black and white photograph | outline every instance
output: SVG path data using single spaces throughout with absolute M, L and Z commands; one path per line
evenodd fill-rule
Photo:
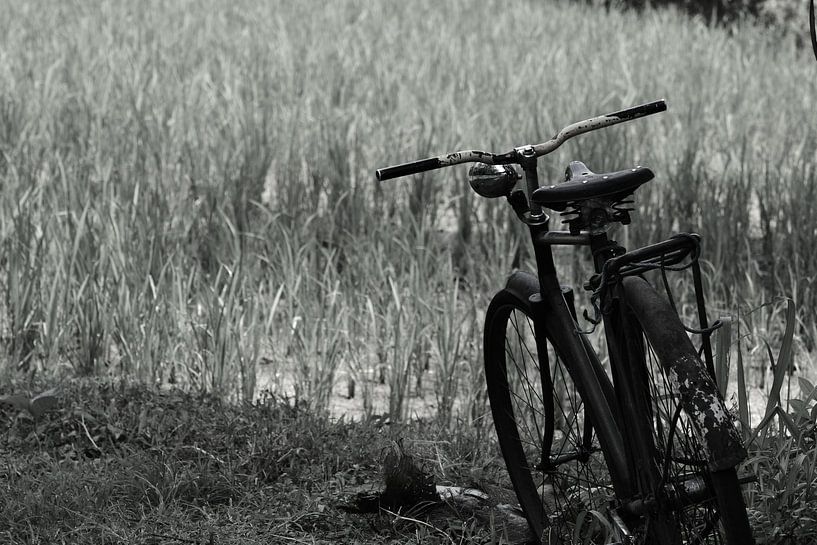
M 12 545 L 399 545 L 814 545 L 817 541 L 817 217 L 817 17 L 813 0 L 4 0 L 0 10 L 0 543 Z

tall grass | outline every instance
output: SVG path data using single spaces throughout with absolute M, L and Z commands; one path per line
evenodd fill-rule
M 34 0 L 9 4 L 0 23 L 0 253 L 5 371 L 131 374 L 155 383 L 179 382 L 248 399 L 262 383 L 293 392 L 324 408 L 332 384 L 343 374 L 372 377 L 382 368 L 393 415 L 406 414 L 411 398 L 431 387 L 443 413 L 458 410 L 450 398 L 463 391 L 472 405 L 459 414 L 479 417 L 479 311 L 510 269 L 522 234 L 502 204 L 465 197 L 464 168 L 376 186 L 372 173 L 377 167 L 462 148 L 502 149 L 543 140 L 567 122 L 664 96 L 671 106 L 667 114 L 572 141 L 541 166 L 542 179 L 556 180 L 569 159 L 583 159 L 595 170 L 645 164 L 657 171 L 658 180 L 640 192 L 639 212 L 627 235 L 633 244 L 688 229 L 705 231 L 710 287 L 727 306 L 750 288 L 759 302 L 771 293 L 791 295 L 803 310 L 817 302 L 813 281 L 817 221 L 809 208 L 815 189 L 814 68 L 807 54 L 747 24 L 730 33 L 666 10 L 624 14 L 581 3 L 531 2 L 516 10 L 498 2 L 287 2 L 64 2 L 55 6 Z M 256 360 L 269 361 L 266 378 L 256 375 Z M 814 331 L 805 313 L 801 333 Z

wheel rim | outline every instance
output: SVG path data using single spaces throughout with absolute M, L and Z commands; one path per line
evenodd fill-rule
M 599 445 L 591 426 L 586 424 L 584 403 L 562 360 L 547 340 L 536 340 L 533 322 L 525 312 L 512 305 L 501 310 L 497 328 L 502 337 L 503 351 L 494 355 L 496 363 L 506 371 L 494 385 L 491 401 L 499 438 L 510 474 L 522 506 L 534 528 L 541 527 L 543 543 L 604 543 L 613 533 L 603 514 L 614 494 Z M 520 493 L 520 481 L 526 481 L 535 491 L 535 495 Z M 522 464 L 513 464 L 512 460 L 523 460 Z

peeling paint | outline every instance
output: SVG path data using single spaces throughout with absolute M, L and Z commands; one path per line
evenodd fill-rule
M 735 466 L 746 457 L 746 452 L 731 416 L 726 409 L 715 384 L 697 357 L 686 353 L 669 365 L 669 373 L 673 388 L 677 386 L 683 408 L 687 415 L 692 417 L 694 427 L 699 438 L 711 471 L 717 471 Z

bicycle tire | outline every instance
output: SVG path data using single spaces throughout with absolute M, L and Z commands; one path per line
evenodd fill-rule
M 652 483 L 653 489 L 644 491 L 643 495 L 656 497 L 654 512 L 650 515 L 660 521 L 670 516 L 678 535 L 670 542 L 665 535 L 660 537 L 662 543 L 688 543 L 742 545 L 754 543 L 740 484 L 735 467 L 745 455 L 738 433 L 714 383 L 677 314 L 669 303 L 643 277 L 622 278 L 622 292 L 625 310 L 643 334 L 644 355 L 649 375 L 649 395 L 652 438 L 642 438 L 652 444 L 656 467 L 661 468 L 660 483 Z M 692 401 L 679 380 L 680 364 L 691 367 L 695 376 L 694 395 L 704 394 L 703 398 Z M 708 413 L 722 416 L 719 425 L 705 422 Z M 657 536 L 651 535 L 647 521 L 646 540 L 656 540 Z
M 498 440 L 509 475 L 521 507 L 536 538 L 543 543 L 572 543 L 576 533 L 575 520 L 582 514 L 604 512 L 609 501 L 615 497 L 610 475 L 587 412 L 593 412 L 584 402 L 568 365 L 560 358 L 546 334 L 536 336 L 533 310 L 527 294 L 505 288 L 494 296 L 486 313 L 484 336 L 485 371 L 490 403 Z M 591 517 L 580 538 L 586 542 L 606 542 L 604 534 L 609 538 L 611 528 Z

